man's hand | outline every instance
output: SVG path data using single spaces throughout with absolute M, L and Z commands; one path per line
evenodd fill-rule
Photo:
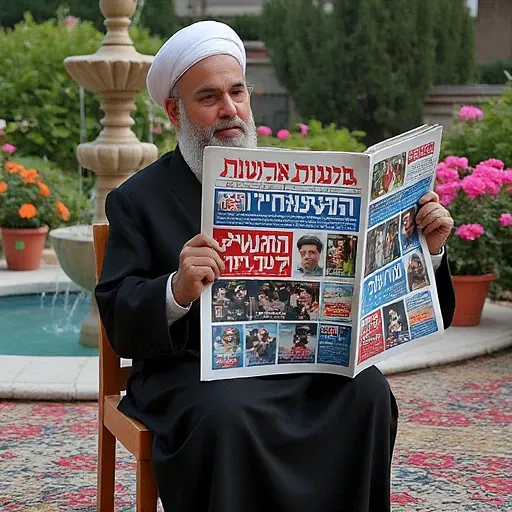
M 418 227 L 424 234 L 429 250 L 431 254 L 438 254 L 449 236 L 453 228 L 454 222 L 448 210 L 439 203 L 439 196 L 433 191 L 424 195 L 419 201 L 420 208 L 416 216 L 416 223 Z
M 180 254 L 179 268 L 172 280 L 172 289 L 175 301 L 180 305 L 186 307 L 193 301 L 199 298 L 204 289 L 213 283 L 215 279 L 219 277 L 224 269 L 224 264 L 222 259 L 219 254 L 224 252 L 216 240 L 207 235 L 199 234 L 187 242 L 184 246 Z

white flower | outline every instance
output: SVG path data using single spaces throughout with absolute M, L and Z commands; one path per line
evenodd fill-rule
M 0 119 L 0 130 L 5 130 L 6 126 L 6 121 L 4 119 Z

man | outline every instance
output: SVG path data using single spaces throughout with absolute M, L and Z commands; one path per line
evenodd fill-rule
M 297 242 L 297 247 L 301 260 L 300 266 L 297 269 L 297 276 L 301 277 L 322 276 L 323 274 L 323 268 L 319 264 L 323 245 L 321 241 L 318 237 L 311 235 L 303 235 Z
M 200 328 L 199 297 L 223 271 L 222 251 L 216 241 L 200 232 L 202 158 L 205 145 L 255 147 L 256 139 L 245 76 L 245 54 L 242 42 L 228 26 L 207 20 L 184 28 L 168 40 L 157 54 L 147 77 L 148 93 L 166 112 L 178 131 L 178 147 L 125 182 L 107 196 L 106 208 L 110 229 L 103 270 L 96 292 L 100 314 L 113 348 L 120 356 L 133 359 L 133 372 L 119 409 L 143 422 L 154 432 L 153 461 L 161 500 L 167 512 L 260 512 L 266 510 L 301 512 L 378 512 L 390 510 L 390 466 L 397 425 L 397 405 L 384 376 L 373 366 L 352 379 L 331 375 L 303 374 L 200 382 L 199 370 Z M 453 224 L 434 194 L 426 195 L 418 219 L 433 253 L 440 252 Z M 454 305 L 453 289 L 445 257 L 439 256 L 437 278 L 445 324 L 450 324 Z M 254 494 L 253 481 L 261 483 Z

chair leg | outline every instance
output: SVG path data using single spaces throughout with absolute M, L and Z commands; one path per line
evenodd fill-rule
M 137 461 L 136 484 L 136 512 L 155 512 L 157 509 L 157 498 L 158 496 L 156 480 L 151 460 L 149 459 L 142 459 Z
M 115 476 L 116 452 L 116 439 L 112 434 L 105 426 L 101 426 L 99 430 L 98 447 L 98 469 L 97 512 L 107 512 L 114 511 Z

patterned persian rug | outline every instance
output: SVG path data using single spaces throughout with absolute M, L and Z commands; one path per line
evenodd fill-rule
M 512 350 L 493 355 L 459 364 L 392 376 L 390 381 L 399 403 L 401 417 L 393 470 L 393 512 L 512 511 Z M 0 402 L 0 511 L 5 512 L 48 512 L 95 511 L 96 479 L 96 403 Z M 134 461 L 126 451 L 119 449 L 118 456 L 116 489 L 117 511 L 134 511 Z

